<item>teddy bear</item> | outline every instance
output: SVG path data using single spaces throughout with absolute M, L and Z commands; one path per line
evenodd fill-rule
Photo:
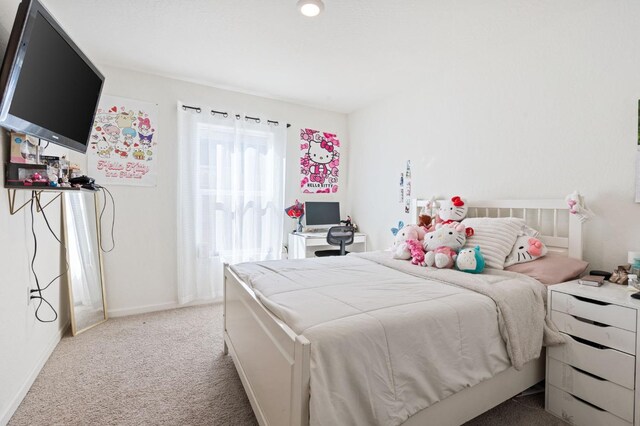
M 475 246 L 474 248 L 462 249 L 458 254 L 456 261 L 456 267 L 461 271 L 475 274 L 480 273 L 484 270 L 485 265 L 485 261 L 479 246 Z
M 445 224 L 453 222 L 461 222 L 466 216 L 468 211 L 468 207 L 465 199 L 464 199 L 459 196 L 455 196 L 448 200 L 442 201 L 438 210 L 438 218 L 437 222 Z
M 395 236 L 392 250 L 393 258 L 406 260 L 411 259 L 411 251 L 407 243 L 408 240 L 413 240 L 422 241 L 426 235 L 426 231 L 418 225 L 409 225 L 403 226 L 402 222 L 399 226 L 400 229 L 395 228 L 391 229 Z
M 455 261 L 457 253 L 464 245 L 467 237 L 473 235 L 473 229 L 457 222 L 452 222 L 447 224 L 437 224 L 435 230 L 426 234 L 424 238 L 423 245 L 425 252 L 425 262 L 427 266 L 434 266 L 437 268 L 451 268 Z

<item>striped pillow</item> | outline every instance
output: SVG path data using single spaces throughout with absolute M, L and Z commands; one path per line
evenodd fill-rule
M 523 219 L 510 217 L 508 218 L 468 218 L 461 221 L 466 227 L 470 227 L 474 229 L 474 236 L 468 237 L 464 248 L 472 248 L 478 245 L 484 257 L 487 268 L 504 269 L 505 259 L 510 253 L 518 236 L 521 235 L 525 223 Z

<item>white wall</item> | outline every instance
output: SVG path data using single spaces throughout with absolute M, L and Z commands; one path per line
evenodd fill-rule
M 0 425 L 5 424 L 17 407 L 68 324 L 69 319 L 66 286 L 56 282 L 44 294 L 59 313 L 58 322 L 45 324 L 37 322 L 34 315 L 36 302 L 27 303 L 28 290 L 36 287 L 29 267 L 33 249 L 30 212 L 27 208 L 13 216 L 9 214 L 7 191 L 3 189 L 0 199 Z M 38 256 L 35 267 L 43 286 L 61 272 L 61 257 L 60 246 L 50 234 L 40 214 L 36 214 L 35 227 L 38 238 Z M 13 0 L 4 2 L 0 6 L 0 56 L 3 56 L 18 2 Z M 55 202 L 44 210 L 55 232 L 60 236 L 60 202 Z M 0 176 L 4 177 L 4 163 L 8 157 L 9 138 L 5 131 L 0 128 Z M 21 204 L 29 199 L 30 192 L 24 191 L 17 194 L 16 201 Z M 62 155 L 68 151 L 53 147 L 46 152 L 50 155 Z M 49 313 L 44 307 L 40 312 L 45 319 Z M 44 195 L 43 200 L 48 200 L 50 196 Z
M 116 250 L 104 255 L 108 305 L 111 314 L 120 315 L 143 310 L 151 310 L 174 306 L 177 300 L 176 275 L 176 175 L 177 101 L 181 101 L 188 105 L 208 107 L 276 120 L 292 124 L 288 134 L 286 197 L 287 206 L 297 199 L 334 200 L 342 202 L 344 215 L 348 214 L 346 207 L 346 173 L 340 177 L 342 189 L 337 194 L 305 196 L 301 194 L 299 186 L 299 128 L 307 127 L 336 133 L 345 146 L 341 152 L 346 162 L 348 147 L 347 128 L 345 115 L 239 93 L 217 89 L 187 82 L 105 66 L 99 66 L 106 77 L 105 94 L 159 103 L 158 150 L 158 186 L 154 188 L 115 186 L 110 187 L 117 204 L 116 231 Z M 284 219 L 288 231 L 294 229 L 294 220 Z
M 7 421 L 26 393 L 40 369 L 59 340 L 69 321 L 68 308 L 68 296 L 65 284 L 58 281 L 43 293 L 60 315 L 55 323 L 39 323 L 34 316 L 36 301 L 27 302 L 27 290 L 36 286 L 30 270 L 30 263 L 33 252 L 33 243 L 31 233 L 31 218 L 28 206 L 12 217 L 9 212 L 7 190 L 2 189 L 3 194 L 0 198 L 0 302 L 0 425 Z M 35 267 L 40 279 L 41 286 L 46 285 L 51 279 L 60 274 L 61 247 L 49 232 L 41 215 L 36 213 L 35 219 L 38 242 L 38 254 Z M 60 202 L 56 201 L 46 208 L 45 212 L 55 233 L 60 237 Z M 0 175 L 4 176 L 4 163 L 7 153 L 6 149 L 9 143 L 6 133 L 2 130 L 0 140 Z M 27 191 L 20 191 L 16 198 L 16 202 L 21 204 L 28 200 L 31 193 Z M 47 155 L 61 155 L 65 150 L 51 148 L 47 151 Z M 41 318 L 51 318 L 51 312 L 44 306 L 40 312 Z M 43 195 L 42 200 L 46 203 L 52 195 Z
M 595 267 L 609 270 L 626 261 L 628 249 L 640 250 L 640 204 L 633 203 L 638 107 L 640 96 L 640 3 L 598 1 L 537 4 L 531 13 L 517 14 L 525 5 L 506 7 L 506 2 L 496 1 L 471 4 L 444 20 L 436 30 L 425 25 L 425 49 L 415 55 L 428 55 L 430 66 L 423 73 L 421 81 L 406 91 L 349 115 L 349 130 L 351 151 L 349 193 L 353 213 L 370 236 L 373 248 L 384 248 L 393 240 L 389 230 L 402 216 L 398 201 L 399 175 L 407 159 L 413 159 L 413 194 L 420 197 L 461 195 L 472 199 L 537 198 L 561 198 L 576 189 L 581 191 L 598 217 L 586 224 L 586 259 Z

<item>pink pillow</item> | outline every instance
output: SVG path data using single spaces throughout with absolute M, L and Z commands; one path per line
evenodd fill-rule
M 504 269 L 508 271 L 521 273 L 529 276 L 537 280 L 546 285 L 556 284 L 577 278 L 581 273 L 585 271 L 589 264 L 587 262 L 553 253 L 549 253 L 545 256 L 530 262 L 512 265 Z

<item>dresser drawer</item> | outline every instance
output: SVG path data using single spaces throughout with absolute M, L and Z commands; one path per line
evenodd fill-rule
M 634 391 L 609 381 L 591 376 L 586 373 L 571 366 L 549 357 L 547 380 L 549 384 L 580 398 L 629 422 L 633 422 L 634 410 Z
M 617 349 L 630 354 L 635 354 L 635 333 L 630 331 L 607 325 L 595 324 L 564 313 L 552 310 L 551 313 L 551 318 L 560 331 L 612 348 Z
M 551 308 L 554 310 L 594 321 L 630 331 L 636 332 L 636 310 L 617 305 L 611 304 L 607 304 L 591 299 L 579 297 L 555 291 L 552 294 Z
M 595 347 L 578 341 L 570 336 L 564 334 L 566 342 L 564 345 L 560 345 L 547 348 L 547 353 L 549 357 L 581 369 L 630 389 L 634 389 L 635 369 L 635 357 L 613 349 Z
M 572 425 L 585 426 L 629 426 L 633 424 L 624 420 L 608 412 L 591 405 L 551 385 L 547 385 L 548 393 L 547 397 L 548 405 L 548 410 Z

